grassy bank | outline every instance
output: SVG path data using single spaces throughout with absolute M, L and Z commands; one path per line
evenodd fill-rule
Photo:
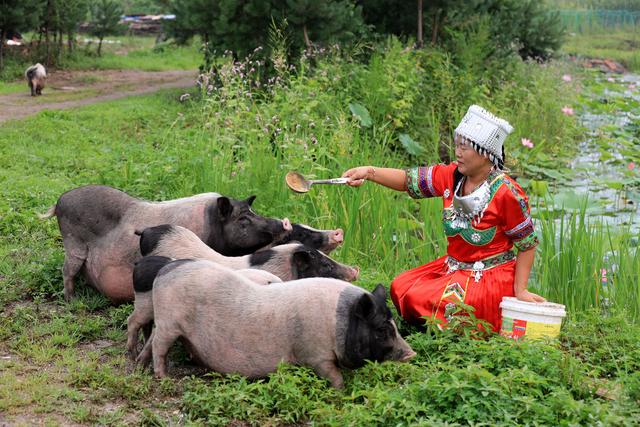
M 609 30 L 605 29 L 581 33 L 572 33 L 567 36 L 561 51 L 567 54 L 590 58 L 610 59 L 619 62 L 630 71 L 635 72 L 640 72 L 640 30 L 632 27 L 625 30 Z
M 583 310 L 592 303 L 573 303 L 593 285 L 592 274 L 600 270 L 596 251 L 592 263 L 578 259 L 609 238 L 574 221 L 573 229 L 556 240 L 555 217 L 539 216 L 543 239 L 535 269 L 537 287 L 544 294 L 569 305 L 571 318 L 564 328 L 560 345 L 515 343 L 496 337 L 478 341 L 451 331 L 415 333 L 401 324 L 418 356 L 410 364 L 372 364 L 346 375 L 346 391 L 335 391 L 306 368 L 282 367 L 267 379 L 252 382 L 236 376 L 186 376 L 199 371 L 189 364 L 183 351 L 172 353 L 172 378 L 155 382 L 148 373 L 133 370 L 124 356 L 125 323 L 132 305 L 112 307 L 92 290 L 80 285 L 80 296 L 70 304 L 62 302 L 62 246 L 56 222 L 37 219 L 65 190 L 88 183 L 112 185 L 142 199 L 163 200 L 214 190 L 240 199 L 257 193 L 254 209 L 261 214 L 288 218 L 320 228 L 344 227 L 347 242 L 333 254 L 337 260 L 362 267 L 360 285 L 371 289 L 378 281 L 386 285 L 400 272 L 433 259 L 445 252 L 438 200 L 416 202 L 403 195 L 368 184 L 359 189 L 340 187 L 316 189 L 304 196 L 288 192 L 282 179 L 288 170 L 298 170 L 311 177 L 327 178 L 359 163 L 401 167 L 437 161 L 441 145 L 469 103 L 477 102 L 508 118 L 517 130 L 508 140 L 509 165 L 518 173 L 531 176 L 524 164 L 548 168 L 557 153 L 570 153 L 577 130 L 571 118 L 561 114 L 559 109 L 573 99 L 561 80 L 563 69 L 521 63 L 500 85 L 485 84 L 473 73 L 434 51 L 416 55 L 396 44 L 364 66 L 340 57 L 316 58 L 314 70 L 304 67 L 293 75 L 282 69 L 278 80 L 266 91 L 256 90 L 249 77 L 230 64 L 221 65 L 219 78 L 226 83 L 208 99 L 178 103 L 178 91 L 127 99 L 74 110 L 44 112 L 26 120 L 4 124 L 0 130 L 0 209 L 0 421 L 16 424 L 174 425 L 226 425 L 236 419 L 255 425 L 283 425 L 308 421 L 321 425 L 414 425 L 631 424 L 638 418 L 640 331 L 621 310 L 624 304 L 638 304 L 630 295 L 615 301 L 611 316 L 603 320 L 600 312 Z M 638 257 L 620 250 L 618 263 L 635 275 Z M 519 142 L 522 137 L 530 138 L 546 157 L 536 156 Z M 421 146 L 416 149 L 402 134 Z

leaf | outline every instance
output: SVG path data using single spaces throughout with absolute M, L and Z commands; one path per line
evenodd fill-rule
M 530 188 L 532 193 L 538 196 L 543 197 L 548 193 L 548 183 L 547 181 L 539 180 L 532 180 L 530 184 L 531 184 Z
M 350 110 L 355 117 L 357 117 L 360 122 L 361 126 L 366 127 L 370 127 L 372 124 L 372 120 L 370 115 L 367 109 L 363 105 L 356 103 L 350 103 L 349 106 Z
M 414 156 L 418 156 L 424 153 L 425 149 L 419 144 L 412 139 L 409 135 L 405 134 L 400 134 L 399 139 L 402 145 L 409 154 Z
M 577 194 L 572 191 L 565 191 L 553 195 L 552 198 L 554 206 L 563 208 L 567 210 L 580 210 L 584 208 L 585 210 L 590 211 L 597 208 L 597 203 L 593 200 L 588 198 L 587 194 Z

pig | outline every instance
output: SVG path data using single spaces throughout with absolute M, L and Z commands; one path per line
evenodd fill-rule
M 50 208 L 41 218 L 57 217 L 65 251 L 63 270 L 64 296 L 69 301 L 74 295 L 75 277 L 82 271 L 88 282 L 115 304 L 132 301 L 134 297 L 132 277 L 134 262 L 140 258 L 139 239 L 133 232 L 151 226 L 168 223 L 180 225 L 189 229 L 208 245 L 219 253 L 229 256 L 250 254 L 291 232 L 292 227 L 288 219 L 278 220 L 258 215 L 250 208 L 256 196 L 240 201 L 214 193 L 205 193 L 179 199 L 162 202 L 150 202 L 134 198 L 123 192 L 108 186 L 90 185 L 73 189 L 61 195 L 56 205 Z
M 344 242 L 344 231 L 340 228 L 333 230 L 319 230 L 303 224 L 292 224 L 292 232 L 262 249 L 268 249 L 272 247 L 296 241 L 302 243 L 307 246 L 317 249 L 326 254 L 330 254 L 338 246 Z
M 25 72 L 25 76 L 28 82 L 28 85 L 31 91 L 31 96 L 41 95 L 44 87 L 47 76 L 46 71 L 44 66 L 39 63 L 29 67 Z
M 133 281 L 135 294 L 134 309 L 127 321 L 128 326 L 127 335 L 127 352 L 131 359 L 135 359 L 137 355 L 137 341 L 140 329 L 142 328 L 144 332 L 145 342 L 149 339 L 153 322 L 153 316 L 152 293 L 153 281 L 159 269 L 174 259 L 161 256 L 145 256 L 140 261 L 136 262 L 133 273 Z M 237 273 L 259 285 L 265 285 L 282 282 L 280 278 L 266 271 L 248 268 L 250 269 L 244 269 L 236 270 Z
M 336 262 L 326 255 L 315 249 L 299 243 L 292 243 L 276 246 L 270 249 L 260 251 L 250 255 L 229 257 L 220 254 L 208 246 L 194 233 L 186 228 L 176 225 L 164 224 L 135 232 L 140 235 L 140 253 L 144 256 L 151 255 L 171 257 L 175 259 L 194 258 L 207 259 L 233 269 L 255 268 L 268 271 L 285 281 L 309 277 L 330 277 L 350 281 L 357 280 L 359 270 Z
M 131 358 L 135 358 L 139 332 L 142 327 L 146 338 L 153 318 L 153 308 L 151 301 L 152 284 L 145 281 L 149 269 L 154 272 L 154 265 L 159 265 L 163 259 L 206 259 L 235 270 L 242 269 L 257 269 L 264 270 L 286 281 L 310 277 L 329 277 L 352 281 L 357 279 L 359 270 L 336 262 L 318 250 L 296 243 L 277 246 L 271 249 L 240 257 L 226 257 L 216 252 L 205 244 L 192 232 L 184 227 L 166 224 L 147 228 L 141 232 L 136 231 L 140 236 L 140 251 L 144 258 L 135 266 L 133 274 L 133 283 L 135 296 L 134 309 L 128 320 L 127 351 Z
M 169 348 L 177 338 L 181 338 L 194 357 L 210 369 L 222 373 L 237 373 L 250 378 L 264 377 L 275 370 L 280 362 L 309 366 L 320 376 L 328 379 L 334 388 L 343 388 L 343 380 L 340 368 L 354 369 L 363 366 L 366 360 L 382 362 L 388 360 L 406 361 L 416 354 L 399 334 L 386 302 L 386 289 L 379 284 L 372 293 L 344 281 L 326 278 L 311 278 L 262 286 L 258 285 L 225 267 L 207 260 L 178 260 L 168 262 L 158 270 L 153 282 L 153 305 L 156 328 L 136 361 L 142 363 L 148 362 L 152 354 L 154 375 L 161 378 L 167 375 L 166 358 Z

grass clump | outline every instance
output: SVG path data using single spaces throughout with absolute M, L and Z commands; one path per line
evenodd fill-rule
M 535 424 L 550 425 L 603 423 L 607 425 L 623 423 L 640 414 L 635 403 L 635 376 L 624 376 L 623 391 L 613 400 L 603 399 L 599 394 L 604 383 L 598 381 L 595 368 L 603 359 L 594 357 L 587 361 L 578 358 L 555 343 L 524 342 L 518 343 L 495 335 L 487 340 L 471 340 L 449 330 L 428 329 L 426 333 L 415 333 L 407 339 L 419 355 L 408 364 L 390 363 L 370 363 L 358 370 L 345 373 L 346 387 L 343 393 L 326 388 L 326 381 L 318 379 L 306 368 L 281 367 L 266 380 L 250 381 L 241 377 L 212 375 L 205 379 L 192 379 L 183 398 L 183 410 L 190 421 L 226 426 L 232 420 L 248 422 L 252 425 L 276 425 L 307 420 L 313 424 L 333 426 L 346 425 L 512 425 Z M 589 329 L 597 324 L 595 317 L 579 321 Z M 633 344 L 626 342 L 620 347 L 629 350 Z M 575 331 L 568 329 L 563 340 Z

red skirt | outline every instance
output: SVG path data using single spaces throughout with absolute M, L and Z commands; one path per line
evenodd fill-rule
M 396 277 L 391 284 L 391 298 L 400 314 L 407 322 L 415 324 L 424 324 L 424 317 L 434 317 L 446 322 L 445 312 L 447 304 L 458 302 L 462 302 L 475 308 L 475 316 L 491 323 L 497 333 L 501 328 L 501 313 L 499 305 L 504 296 L 514 296 L 515 260 L 482 271 L 482 277 L 476 282 L 473 271 L 465 270 L 458 270 L 450 272 L 445 261 L 447 257 L 443 256 L 429 263 L 403 273 Z

